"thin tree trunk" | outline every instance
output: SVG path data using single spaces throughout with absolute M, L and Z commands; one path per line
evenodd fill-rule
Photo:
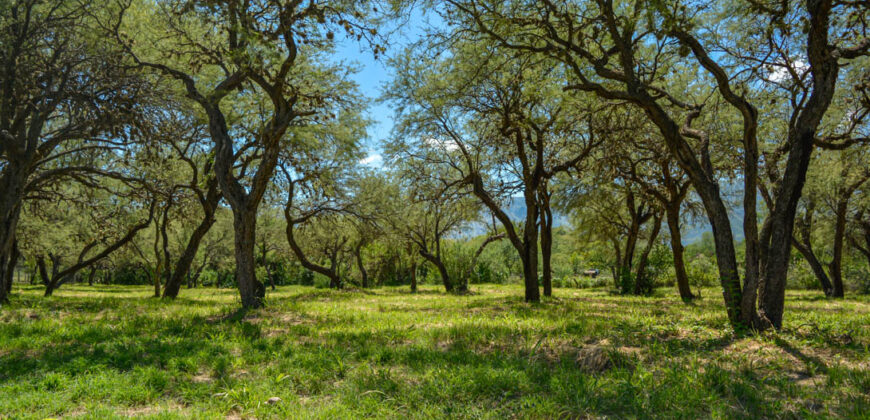
M 446 292 L 450 293 L 454 291 L 454 288 L 448 272 L 445 266 L 439 257 L 423 250 L 419 250 L 419 254 L 434 265 L 435 265 L 439 272 Z
M 667 222 L 670 234 L 670 241 L 677 286 L 681 299 L 686 302 L 691 301 L 694 297 L 691 291 L 684 261 L 684 251 L 681 234 L 679 218 L 679 207 L 667 206 L 666 211 Z
M 417 293 L 418 288 L 417 281 L 417 266 L 416 261 L 413 261 L 411 267 L 411 293 Z
M 362 244 L 361 242 L 357 244 L 355 250 L 355 254 L 358 268 L 361 274 L 362 288 L 369 288 L 368 274 L 366 270 L 363 262 L 362 253 Z
M 206 235 L 215 222 L 214 209 L 210 212 L 207 212 L 203 219 L 193 232 L 184 250 L 177 261 L 171 276 L 164 289 L 163 298 L 173 298 L 177 297 L 183 280 L 189 273 L 192 263 L 195 258 L 202 240 Z
M 660 231 L 662 218 L 660 214 L 657 213 L 653 215 L 653 227 L 645 247 L 641 255 L 635 277 L 634 292 L 635 295 L 640 295 L 652 291 L 652 285 L 647 276 L 648 258 L 654 245 Z

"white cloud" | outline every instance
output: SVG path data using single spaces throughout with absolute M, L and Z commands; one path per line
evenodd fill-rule
M 430 137 L 425 139 L 424 138 L 424 143 L 430 147 L 435 148 L 444 149 L 449 152 L 454 151 L 459 149 L 458 145 L 454 141 L 450 140 L 442 140 Z
M 383 156 L 377 153 L 373 153 L 362 159 L 358 162 L 362 165 L 373 166 L 380 166 L 383 161 Z
M 768 75 L 768 79 L 774 82 L 780 83 L 791 79 L 791 75 L 786 67 L 780 65 L 773 68 Z M 799 59 L 790 64 L 794 70 L 799 76 L 806 71 L 809 67 L 807 63 Z

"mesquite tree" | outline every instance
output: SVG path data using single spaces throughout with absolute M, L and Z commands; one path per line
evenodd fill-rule
M 391 146 L 394 155 L 402 157 L 420 173 L 427 173 L 423 167 L 435 165 L 442 170 L 434 175 L 443 188 L 473 194 L 503 226 L 506 236 L 522 261 L 526 301 L 540 301 L 538 269 L 539 210 L 550 201 L 545 183 L 556 174 L 578 167 L 600 140 L 592 134 L 596 126 L 587 119 L 585 104 L 563 94 L 557 81 L 560 75 L 547 69 L 535 58 L 513 56 L 490 46 L 466 42 L 450 43 L 448 59 L 427 47 L 412 48 L 393 63 L 398 72 L 398 79 L 388 90 L 387 97 L 399 105 L 399 126 Z M 512 194 L 522 194 L 526 212 L 521 226 L 515 226 L 504 205 Z
M 137 74 L 131 74 L 119 50 L 104 38 L 94 35 L 95 21 L 86 11 L 98 2 L 57 0 L 15 0 L 4 2 L 0 10 L 0 302 L 5 301 L 12 271 L 15 234 L 23 203 L 30 198 L 48 198 L 43 191 L 58 183 L 80 181 L 93 184 L 106 167 L 108 159 L 116 158 L 128 141 L 126 137 L 134 131 L 130 124 L 136 121 L 135 104 L 148 90 Z
M 137 12 L 144 9 L 153 19 L 127 19 L 125 23 L 110 27 L 119 41 L 140 66 L 155 70 L 178 81 L 185 94 L 195 103 L 208 122 L 208 132 L 213 143 L 214 171 L 224 198 L 232 208 L 235 234 L 234 242 L 237 282 L 243 307 L 261 307 L 266 288 L 255 278 L 256 213 L 275 173 L 281 151 L 288 146 L 285 134 L 290 127 L 332 118 L 332 102 L 340 99 L 318 81 L 336 70 L 319 65 L 320 58 L 333 46 L 334 30 L 344 28 L 345 34 L 373 39 L 377 34 L 369 17 L 378 10 L 371 2 L 329 1 L 260 1 L 244 0 L 202 1 L 175 0 L 154 4 L 135 4 L 128 7 L 128 14 L 138 18 Z M 162 29 L 160 33 L 143 36 L 151 24 Z M 239 116 L 233 114 L 238 104 L 250 111 Z M 376 54 L 383 48 L 372 43 Z
M 870 52 L 870 39 L 867 35 L 868 8 L 861 2 L 841 2 L 830 0 L 809 0 L 804 3 L 755 1 L 689 4 L 679 1 L 664 1 L 641 5 L 609 0 L 546 0 L 537 2 L 481 0 L 449 0 L 449 18 L 458 21 L 468 33 L 530 55 L 547 55 L 571 77 L 564 88 L 578 92 L 591 92 L 606 100 L 627 103 L 641 110 L 658 129 L 668 150 L 690 179 L 705 208 L 714 234 L 719 272 L 728 317 L 734 329 L 781 327 L 785 288 L 795 211 L 821 122 L 833 98 L 842 66 Z M 714 94 L 728 104 L 728 112 L 738 115 L 742 126 L 739 135 L 741 145 L 745 248 L 745 279 L 741 282 L 727 208 L 716 177 L 705 163 L 714 136 L 709 127 L 693 126 L 705 109 L 705 100 Z M 788 127 L 773 139 L 785 160 L 771 192 L 771 208 L 759 233 L 756 197 L 759 174 L 759 125 L 777 123 L 760 119 L 758 100 L 770 97 L 753 95 L 752 89 L 770 83 L 770 67 L 798 74 L 786 83 L 799 85 L 792 97 Z M 700 67 L 713 90 L 685 89 L 680 81 L 682 69 Z M 796 71 L 795 54 L 807 58 L 802 70 Z

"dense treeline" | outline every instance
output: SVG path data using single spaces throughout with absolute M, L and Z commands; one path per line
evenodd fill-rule
M 379 1 L 153 0 L 0 0 L 0 302 L 14 297 L 14 279 L 43 283 L 47 296 L 67 282 L 153 284 L 155 297 L 175 298 L 187 287 L 236 287 L 243 307 L 258 308 L 275 285 L 302 284 L 336 288 L 439 283 L 446 292 L 464 293 L 475 282 L 523 282 L 525 301 L 538 302 L 556 287 L 606 285 L 623 294 L 644 295 L 665 284 L 687 302 L 697 297 L 697 287 L 718 283 L 734 330 L 781 328 L 786 287 L 812 287 L 832 298 L 870 289 L 870 150 L 870 44 L 867 2 L 822 0 L 691 2 L 535 1 L 453 0 L 418 4 L 441 21 L 406 48 L 389 49 L 390 33 L 412 11 L 409 5 Z M 380 99 L 396 109 L 394 134 L 383 142 L 384 168 L 364 166 L 368 102 L 351 78 L 355 66 L 335 59 L 336 42 L 355 42 L 375 57 L 387 56 L 395 75 Z M 686 247 L 687 226 L 709 224 L 713 233 Z

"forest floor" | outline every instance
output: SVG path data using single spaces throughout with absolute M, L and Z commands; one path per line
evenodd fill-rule
M 269 293 L 266 309 L 239 312 L 235 289 L 182 290 L 182 297 L 170 303 L 151 298 L 149 287 L 66 285 L 51 298 L 40 297 L 41 289 L 24 286 L 0 312 L 0 419 L 147 417 L 151 418 L 693 418 L 870 418 L 870 296 L 827 301 L 819 292 L 788 292 L 784 330 L 746 338 L 735 337 L 727 327 L 720 291 L 705 288 L 702 300 L 686 306 L 668 288 L 649 298 L 618 297 L 600 289 L 556 289 L 554 298 L 532 305 L 524 303 L 520 286 L 474 286 L 472 295 L 445 295 L 432 285 L 413 296 L 404 287 L 357 291 L 335 291 L 286 286 Z

